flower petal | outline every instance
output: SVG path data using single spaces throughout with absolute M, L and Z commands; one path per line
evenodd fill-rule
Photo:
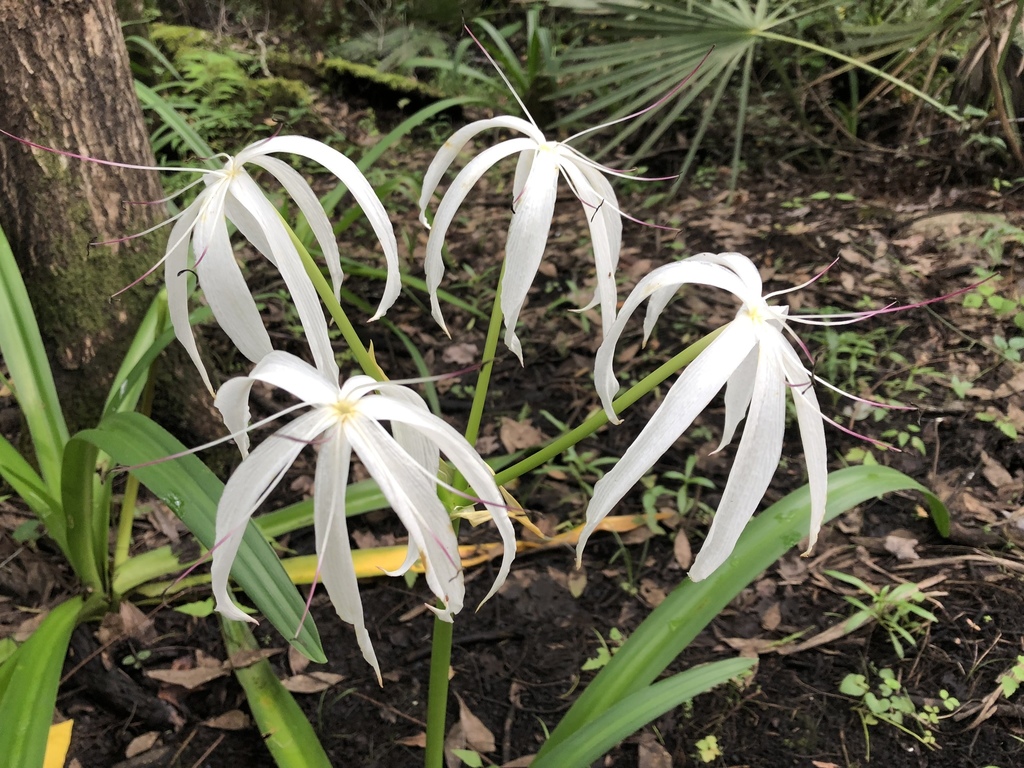
M 387 272 L 384 292 L 377 310 L 371 320 L 381 317 L 397 298 L 401 289 L 400 270 L 396 238 L 385 208 L 356 164 L 336 149 L 313 139 L 301 136 L 278 136 L 250 145 L 238 155 L 239 160 L 251 161 L 253 157 L 274 152 L 279 152 L 300 155 L 320 164 L 332 173 L 347 187 L 366 216 L 382 247 L 386 262 Z
M 427 242 L 424 268 L 426 281 L 430 296 L 433 317 L 448 334 L 436 294 L 444 273 L 442 250 L 446 233 L 459 207 L 469 192 L 482 175 L 493 165 L 508 156 L 520 152 L 536 149 L 536 143 L 530 139 L 520 138 L 506 141 L 485 150 L 467 164 L 457 176 L 439 204 Z
M 753 393 L 746 426 L 738 448 L 734 464 L 707 537 L 689 573 L 693 581 L 703 580 L 721 565 L 732 552 L 739 537 L 763 496 L 778 467 L 781 455 L 785 421 L 786 382 L 774 328 L 758 335 L 758 362 Z
M 240 465 L 228 480 L 218 506 L 216 517 L 215 545 L 212 551 L 211 586 L 216 602 L 216 609 L 228 618 L 243 621 L 254 621 L 236 606 L 228 590 L 228 576 L 249 519 L 280 481 L 284 473 L 305 445 L 330 425 L 333 417 L 322 409 L 305 414 L 282 428 L 253 451 Z
M 755 335 L 749 318 L 742 316 L 733 321 L 682 373 L 672 386 L 658 410 L 612 469 L 598 481 L 586 513 L 586 524 L 577 545 L 577 564 L 580 560 L 585 544 L 599 523 L 688 427 L 721 388 L 755 344 Z
M 202 203 L 202 194 L 183 213 L 175 223 L 170 233 L 164 264 L 165 279 L 169 316 L 177 339 L 182 345 L 199 372 L 208 390 L 212 393 L 213 388 L 204 364 L 201 359 L 189 319 L 188 302 L 188 251 L 193 226 Z
M 249 377 L 287 391 L 303 402 L 313 405 L 331 405 L 340 399 L 340 389 L 336 380 L 332 380 L 323 372 L 290 353 L 275 350 L 263 358 L 252 370 Z
M 556 197 L 559 168 L 558 155 L 551 147 L 544 145 L 537 154 L 512 219 L 508 234 L 500 301 L 506 329 L 504 342 L 523 363 L 521 345 L 515 333 L 515 325 L 542 258 L 548 237 Z
M 749 353 L 730 378 L 726 386 L 725 403 L 725 421 L 722 438 L 718 446 L 713 453 L 719 452 L 731 442 L 739 423 L 745 416 L 750 403 L 753 391 L 758 363 L 758 350 L 754 349 Z
M 476 121 L 461 128 L 444 143 L 433 159 L 425 173 L 419 203 L 421 223 L 429 229 L 430 225 L 426 218 L 426 210 L 433 194 L 442 177 L 468 142 L 481 132 L 493 128 L 505 128 L 518 131 L 531 138 L 534 143 L 539 144 L 545 141 L 543 134 L 532 124 L 521 118 L 510 116 L 501 116 L 496 118 Z
M 381 685 L 382 681 L 380 669 L 365 622 L 348 533 L 345 509 L 351 450 L 342 427 L 339 423 L 329 431 L 328 438 L 320 448 L 315 473 L 314 498 L 314 523 L 318 568 L 320 576 L 338 616 L 354 627 L 357 641 L 365 660 L 372 666 Z

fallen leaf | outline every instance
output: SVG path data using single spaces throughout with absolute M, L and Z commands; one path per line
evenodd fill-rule
M 268 649 L 243 650 L 231 655 L 224 667 L 231 669 L 236 669 L 248 667 L 258 662 L 282 653 L 284 649 L 278 648 L 270 648 Z
M 691 567 L 694 558 L 692 552 L 688 539 L 684 531 L 680 530 L 676 534 L 673 547 L 675 560 L 683 570 L 687 570 Z
M 781 606 L 779 602 L 773 602 L 763 614 L 761 618 L 761 627 L 767 631 L 773 631 L 778 627 L 781 622 Z
M 397 740 L 396 743 L 402 745 L 411 747 L 424 748 L 426 747 L 426 734 L 424 730 L 412 736 L 404 737 Z
M 664 590 L 652 580 L 648 578 L 644 578 L 640 580 L 639 589 L 639 594 L 650 607 L 655 608 L 663 602 L 667 596 Z
M 495 738 L 493 734 L 476 715 L 472 713 L 461 697 L 455 694 L 459 704 L 460 716 L 460 724 L 468 747 L 478 752 L 490 753 L 496 750 Z
M 587 582 L 586 571 L 582 568 L 578 569 L 574 568 L 567 574 L 567 586 L 571 595 L 575 598 L 579 598 L 584 592 Z
M 162 669 L 146 670 L 144 674 L 148 677 L 166 683 L 180 686 L 188 690 L 193 690 L 215 679 L 229 674 L 229 669 L 222 667 L 201 667 L 190 669 Z
M 527 755 L 503 764 L 500 768 L 529 768 L 533 761 L 536 755 Z
M 478 361 L 479 349 L 477 345 L 472 343 L 457 343 L 449 346 L 445 349 L 442 355 L 442 360 L 447 363 L 463 366 L 471 365 Z
M 282 684 L 287 690 L 293 693 L 303 693 L 307 694 L 318 693 L 326 690 L 344 679 L 343 675 L 322 671 L 315 671 L 305 674 L 299 674 L 283 679 Z
M 1003 465 L 993 459 L 984 451 L 981 451 L 981 457 L 983 465 L 982 473 L 988 482 L 998 490 L 1014 482 L 1013 476 L 1007 471 Z
M 125 758 L 131 758 L 150 750 L 157 742 L 160 734 L 156 731 L 151 731 L 136 737 L 131 740 L 125 750 Z
M 638 768 L 672 768 L 672 759 L 670 754 L 652 733 L 646 732 L 641 735 L 638 747 Z
M 518 450 L 530 448 L 540 445 L 546 441 L 545 435 L 537 428 L 533 426 L 530 419 L 519 422 L 503 416 L 499 433 L 500 440 L 505 449 L 510 453 Z
M 900 561 L 910 561 L 920 559 L 920 555 L 916 552 L 915 548 L 918 543 L 917 538 L 908 538 L 890 534 L 885 537 L 884 544 L 885 550 L 896 556 Z
M 251 720 L 248 715 L 238 709 L 234 709 L 217 716 L 208 719 L 202 722 L 203 725 L 209 727 L 220 730 L 236 731 L 245 729 L 251 727 Z
M 287 653 L 289 668 L 294 676 L 303 673 L 307 668 L 311 660 L 294 646 L 289 646 Z

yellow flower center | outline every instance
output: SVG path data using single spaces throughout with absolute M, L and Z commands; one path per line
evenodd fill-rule
M 331 408 L 334 410 L 339 420 L 343 421 L 352 415 L 356 413 L 357 410 L 355 402 L 348 400 L 340 400 L 332 404 Z

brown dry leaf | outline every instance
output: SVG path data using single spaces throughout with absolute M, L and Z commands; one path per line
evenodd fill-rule
M 647 578 L 643 578 L 640 582 L 639 587 L 639 593 L 643 600 L 652 608 L 656 608 L 665 600 L 667 595 L 663 589 L 651 579 Z
M 760 655 L 775 649 L 777 645 L 777 641 L 767 638 L 749 638 L 725 637 L 720 639 L 734 650 L 739 651 L 740 656 L 746 658 L 756 658 Z
M 495 752 L 496 748 L 494 735 L 477 716 L 472 713 L 460 696 L 455 694 L 459 704 L 460 716 L 459 722 L 467 746 L 475 751 L 485 753 Z
M 224 666 L 229 669 L 236 669 L 248 667 L 260 661 L 282 653 L 285 650 L 281 648 L 271 648 L 267 649 L 247 650 L 240 651 L 230 656 Z
M 679 530 L 676 535 L 673 547 L 675 560 L 683 570 L 688 570 L 691 566 L 694 560 L 691 547 L 687 537 L 685 531 Z
M 545 435 L 537 428 L 533 426 L 529 418 L 521 422 L 517 422 L 507 417 L 502 417 L 499 433 L 500 440 L 506 451 L 511 452 L 538 446 L 546 441 Z
M 301 674 L 305 671 L 310 663 L 310 659 L 293 646 L 289 646 L 287 653 L 289 668 L 293 675 Z
M 1012 475 L 1007 471 L 1003 465 L 993 459 L 984 451 L 981 451 L 981 457 L 983 465 L 982 473 L 988 482 L 997 490 L 1014 482 Z
M 574 598 L 579 598 L 584 592 L 587 582 L 586 570 L 582 568 L 574 568 L 567 574 L 567 586 L 570 593 Z
M 646 732 L 641 735 L 638 747 L 638 768 L 672 768 L 672 759 L 670 754 L 652 733 Z
M 474 364 L 478 360 L 479 354 L 479 349 L 477 345 L 472 343 L 456 343 L 447 347 L 442 354 L 442 360 L 447 363 L 455 365 L 466 366 Z
M 19 624 L 18 627 L 11 636 L 16 642 L 21 643 L 28 639 L 48 615 L 48 611 L 44 611 L 30 617 Z
M 188 690 L 193 690 L 217 678 L 228 675 L 230 670 L 223 667 L 201 667 L 190 669 L 166 669 L 146 670 L 144 674 L 148 677 L 166 683 L 180 686 Z
M 813 768 L 841 768 L 836 764 L 831 762 L 827 762 L 815 760 L 812 760 L 812 764 Z
M 130 758 L 134 757 L 153 748 L 156 744 L 159 738 L 159 733 L 156 731 L 151 731 L 136 737 L 131 740 L 125 750 L 125 757 Z
M 960 499 L 962 505 L 974 518 L 981 522 L 988 524 L 993 524 L 997 523 L 999 519 L 997 515 L 994 511 L 995 507 L 977 498 L 970 493 L 964 492 Z
M 1003 383 L 997 388 L 993 394 L 994 398 L 1005 398 L 1018 393 L 1024 392 L 1024 368 L 1017 371 L 1011 379 Z
M 528 755 L 513 760 L 502 765 L 501 768 L 529 768 L 533 761 L 536 755 Z
M 414 735 L 401 738 L 396 741 L 396 743 L 405 746 L 420 748 L 426 748 L 426 734 L 424 730 Z
M 251 726 L 251 720 L 247 714 L 237 709 L 233 709 L 222 714 L 208 719 L 201 723 L 205 726 L 220 730 L 234 731 L 243 730 Z
M 294 675 L 281 681 L 283 686 L 292 693 L 302 693 L 306 694 L 319 693 L 328 689 L 344 679 L 343 675 L 322 671 L 316 671 L 306 674 Z
M 885 550 L 893 554 L 901 561 L 910 561 L 920 559 L 920 555 L 917 553 L 915 548 L 919 541 L 915 538 L 908 538 L 901 536 L 889 534 L 885 537 L 884 544 Z
M 123 601 L 119 607 L 119 613 L 124 633 L 126 637 L 135 639 L 147 645 L 155 643 L 158 636 L 151 618 L 147 617 L 139 608 L 129 601 Z
M 775 631 L 781 622 L 781 604 L 778 602 L 773 602 L 767 609 L 761 617 L 761 627 L 767 631 Z

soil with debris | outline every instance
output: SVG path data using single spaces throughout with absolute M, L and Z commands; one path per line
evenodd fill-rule
M 962 297 L 824 333 L 803 334 L 820 376 L 862 397 L 899 399 L 913 410 L 877 412 L 819 390 L 824 408 L 845 428 L 904 447 L 889 453 L 835 428 L 828 433 L 831 466 L 874 460 L 898 468 L 935 490 L 953 513 L 951 537 L 939 536 L 916 495 L 895 494 L 861 506 L 827 526 L 811 558 L 789 555 L 761 575 L 703 632 L 671 669 L 738 655 L 758 656 L 757 672 L 742 685 L 726 685 L 657 719 L 596 764 L 610 766 L 888 766 L 892 768 L 1013 766 L 1024 763 L 1024 705 L 1001 692 L 1000 680 L 1024 653 L 1024 446 L 1024 368 L 1003 340 L 1023 335 L 1010 315 L 965 305 Z M 996 294 L 1021 299 L 1024 213 L 1020 196 L 917 171 L 907 162 L 867 153 L 850 159 L 841 178 L 801 173 L 783 163 L 743 177 L 734 197 L 726 192 L 728 170 L 715 171 L 674 199 L 646 206 L 651 187 L 628 182 L 619 202 L 634 216 L 680 232 L 625 223 L 620 297 L 651 267 L 701 251 L 737 250 L 755 259 L 771 291 L 805 283 L 837 261 L 824 276 L 787 298 L 794 312 L 915 303 L 976 284 L 978 269 L 997 272 Z M 653 500 L 657 510 L 676 513 L 675 488 L 688 456 L 699 456 L 692 473 L 715 487 L 691 486 L 692 509 L 669 517 L 659 535 L 643 524 L 619 538 L 598 534 L 585 552 L 585 585 L 574 575 L 572 551 L 563 547 L 521 556 L 496 598 L 457 617 L 449 723 L 491 764 L 504 765 L 534 753 L 595 672 L 582 667 L 629 634 L 684 577 L 727 477 L 734 449 L 715 454 L 723 410 L 720 398 L 651 470 L 672 492 Z M 267 765 L 271 763 L 237 682 L 229 675 L 217 623 L 142 602 L 101 627 L 84 626 L 77 631 L 58 702 L 59 712 L 75 720 L 71 765 L 127 768 Z M 421 765 L 432 619 L 425 585 L 380 577 L 360 585 L 369 628 L 386 681 L 381 689 L 322 592 L 311 605 L 330 662 L 309 666 L 266 622 L 256 631 L 276 670 L 294 689 L 335 765 L 408 766 Z M 533 446 L 559 431 L 553 420 L 574 426 L 597 406 L 591 375 L 600 321 L 595 311 L 567 312 L 588 303 L 593 284 L 593 263 L 585 216 L 563 187 L 545 259 L 520 324 L 526 367 L 501 347 L 480 447 L 486 455 Z M 509 216 L 511 168 L 502 167 L 482 180 L 450 233 L 448 274 L 443 287 L 481 312 L 489 311 Z M 73 579 L 48 541 L 20 544 L 11 535 L 28 516 L 13 497 L 0 504 L 0 635 L 28 636 L 35 614 L 73 591 Z M 577 446 L 575 460 L 523 478 L 513 490 L 545 533 L 581 517 L 602 458 L 619 456 L 656 408 L 657 397 L 640 402 L 624 421 Z M 617 360 L 621 380 L 637 379 L 701 334 L 731 319 L 737 308 L 729 295 L 690 290 L 671 303 L 645 349 L 638 319 L 622 339 Z M 467 311 L 445 307 L 453 342 L 426 318 L 424 293 L 408 289 L 387 317 L 418 345 L 431 372 L 451 371 L 479 361 L 486 323 Z M 920 606 L 935 615 L 899 646 L 877 621 L 846 634 L 835 629 L 857 610 L 845 597 L 869 598 L 828 571 L 852 574 L 877 590 L 917 582 L 926 596 Z M 839 689 L 851 673 L 874 690 L 885 671 L 890 669 L 917 712 L 936 707 L 932 744 L 909 717 L 902 728 L 871 717 L 862 700 Z M 351 520 L 358 547 L 400 542 L 404 531 L 383 512 Z M 425 238 L 411 200 L 395 199 L 395 224 L 411 244 L 406 267 L 419 275 Z M 785 456 L 765 504 L 781 497 L 805 481 L 800 442 L 790 429 Z M 417 374 L 406 352 L 378 325 L 363 328 L 392 376 Z M 457 424 L 466 420 L 471 376 L 437 383 L 443 413 Z M 152 515 L 139 523 L 149 547 L 181 534 L 154 501 Z M 310 454 L 285 479 L 279 504 L 310 492 L 313 461 Z M 486 563 L 467 572 L 467 606 L 476 605 L 492 583 L 494 568 Z M 348 255 L 377 264 L 373 241 L 357 228 L 345 234 Z M 375 305 L 379 283 L 354 275 L 345 285 Z M 434 149 L 424 147 L 401 157 L 402 173 L 424 168 Z M 253 260 L 252 284 L 272 292 L 280 279 Z M 289 336 L 286 306 L 271 300 L 268 311 L 281 338 Z M 282 542 L 298 553 L 313 552 L 312 535 L 302 532 Z M 636 490 L 618 512 L 641 514 L 643 489 Z M 335 121 L 356 131 L 363 122 L 354 110 Z M 485 527 L 465 533 L 469 541 L 494 537 Z

